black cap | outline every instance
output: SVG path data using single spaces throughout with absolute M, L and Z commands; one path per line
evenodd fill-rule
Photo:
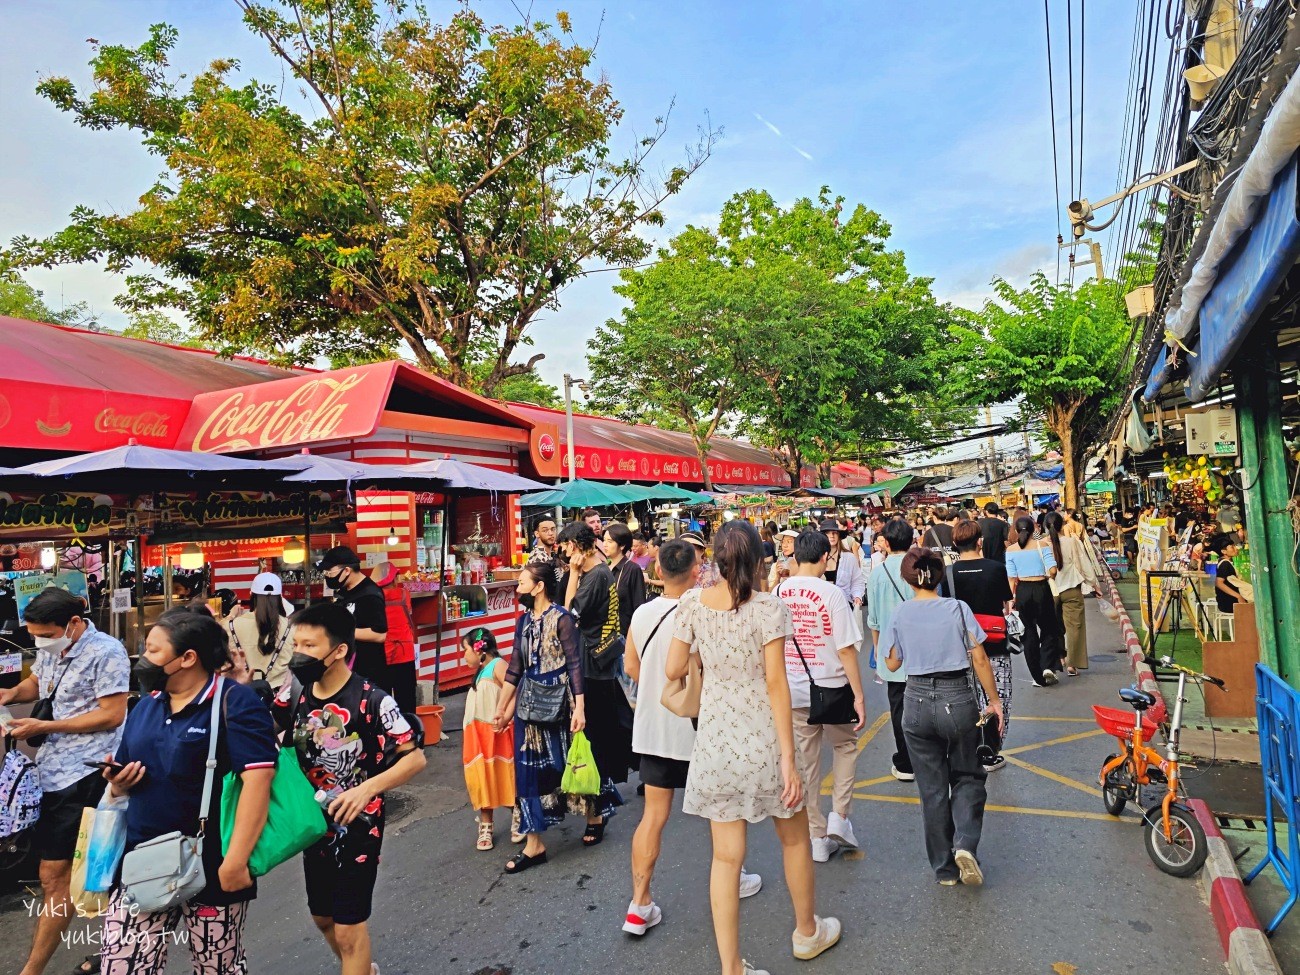
M 318 570 L 324 571 L 341 566 L 360 567 L 360 560 L 354 551 L 346 546 L 337 546 L 328 550 L 316 566 Z

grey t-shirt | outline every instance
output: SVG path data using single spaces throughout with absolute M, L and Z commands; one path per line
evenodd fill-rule
M 913 599 L 899 604 L 881 635 L 878 652 L 882 657 L 888 655 L 890 647 L 896 647 L 909 675 L 916 676 L 942 672 L 964 670 L 969 666 L 968 651 L 986 639 L 986 634 L 976 621 L 969 605 L 958 600 L 940 597 L 935 599 Z

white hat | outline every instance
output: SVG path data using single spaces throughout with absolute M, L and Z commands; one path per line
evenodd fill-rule
M 285 615 L 292 615 L 295 611 L 294 605 L 282 597 L 283 586 L 282 579 L 274 573 L 266 572 L 256 575 L 250 587 L 250 596 L 267 595 L 280 596 Z
M 255 577 L 251 585 L 251 595 L 282 595 L 282 580 L 277 574 L 269 572 L 262 572 Z

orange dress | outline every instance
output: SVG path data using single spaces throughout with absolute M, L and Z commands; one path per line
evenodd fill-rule
M 490 674 L 498 662 L 495 658 L 481 669 L 468 693 L 463 724 L 463 754 L 464 774 L 471 805 L 474 809 L 490 809 L 515 806 L 516 798 L 514 759 L 514 738 L 513 721 L 499 732 L 494 730 L 493 724 L 501 689 Z

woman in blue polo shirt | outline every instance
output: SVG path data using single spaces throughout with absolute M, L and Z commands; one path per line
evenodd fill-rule
M 256 896 L 256 886 L 248 871 L 248 858 L 265 825 L 277 754 L 275 731 L 269 710 L 250 688 L 217 676 L 230 657 L 226 632 L 211 616 L 182 609 L 165 613 L 151 630 L 135 671 L 143 696 L 127 720 L 115 761 L 124 767 L 106 772 L 113 795 L 131 795 L 127 811 L 127 849 L 176 830 L 191 836 L 197 832 L 211 727 L 212 695 L 219 690 L 223 697 L 214 784 L 202 852 L 207 888 L 182 907 L 156 913 L 138 913 L 124 907 L 122 887 L 115 888 L 104 926 L 102 964 L 104 975 L 160 975 L 166 968 L 168 946 L 180 921 L 185 922 L 195 972 L 201 975 L 245 971 L 243 932 L 247 902 Z M 219 824 L 222 780 L 230 770 L 241 776 L 242 790 L 228 852 L 223 860 Z

